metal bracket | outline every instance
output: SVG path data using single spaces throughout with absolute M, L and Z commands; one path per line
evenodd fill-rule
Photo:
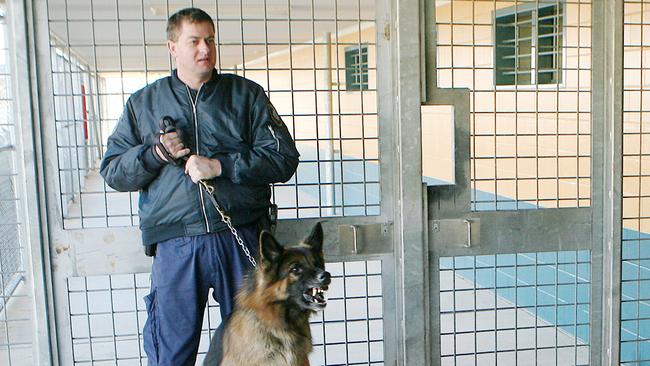
M 476 248 L 480 247 L 480 219 L 474 218 L 463 218 L 459 219 L 453 219 L 435 220 L 429 221 L 429 236 L 433 243 L 434 247 L 451 247 Z
M 370 254 L 386 252 L 391 247 L 392 223 L 374 223 L 372 224 L 346 224 L 338 226 L 338 239 L 340 244 L 339 249 L 341 254 Z

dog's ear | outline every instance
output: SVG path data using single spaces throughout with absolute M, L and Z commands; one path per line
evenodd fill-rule
M 260 250 L 263 258 L 269 261 L 273 261 L 279 257 L 284 251 L 284 249 L 282 245 L 276 241 L 274 237 L 267 231 L 262 231 L 259 238 Z
M 304 241 L 305 244 L 309 245 L 314 252 L 319 253 L 322 251 L 323 237 L 323 231 L 321 222 L 318 222 L 313 228 L 310 234 Z

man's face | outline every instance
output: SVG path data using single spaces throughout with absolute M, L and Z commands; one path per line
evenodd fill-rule
M 168 40 L 167 44 L 170 52 L 175 59 L 177 68 L 179 73 L 186 76 L 207 80 L 210 76 L 215 66 L 216 60 L 215 32 L 210 22 L 197 22 L 191 23 L 187 21 L 182 21 L 176 42 Z

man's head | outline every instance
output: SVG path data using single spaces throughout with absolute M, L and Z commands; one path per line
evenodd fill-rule
M 215 27 L 211 17 L 201 9 L 195 8 L 185 8 L 171 15 L 167 24 L 167 43 L 169 51 L 175 59 L 179 77 L 186 83 L 204 82 L 209 79 L 215 66 L 216 60 Z

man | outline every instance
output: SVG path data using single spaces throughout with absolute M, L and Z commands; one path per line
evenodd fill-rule
M 143 245 L 156 247 L 151 276 L 151 292 L 145 299 L 148 315 L 144 330 L 144 346 L 150 365 L 194 365 L 208 292 L 212 287 L 215 300 L 220 304 L 222 319 L 226 321 L 233 308 L 233 298 L 240 285 L 243 275 L 252 265 L 197 181 L 208 180 L 214 185 L 216 199 L 231 220 L 250 251 L 255 254 L 260 223 L 267 219 L 270 202 L 270 183 L 287 181 L 295 172 L 299 156 L 289 132 L 260 86 L 239 76 L 218 74 L 215 69 L 216 52 L 214 23 L 209 15 L 200 9 L 189 8 L 181 10 L 170 17 L 167 26 L 168 48 L 175 61 L 176 67 L 171 76 L 159 80 L 133 94 L 129 99 L 115 130 L 109 138 L 107 151 L 101 165 L 101 173 L 108 185 L 119 191 L 140 191 L 139 211 Z M 159 121 L 167 115 L 175 122 L 178 132 L 160 134 Z M 184 167 L 172 164 L 175 160 L 189 156 Z

